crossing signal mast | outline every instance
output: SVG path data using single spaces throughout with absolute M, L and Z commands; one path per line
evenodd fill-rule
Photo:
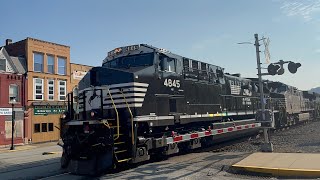
M 291 61 L 287 61 L 279 60 L 279 62 L 273 63 L 270 64 L 267 69 L 269 71 L 266 73 L 262 73 L 262 70 L 260 58 L 260 52 L 261 52 L 259 48 L 260 46 L 259 41 L 261 41 L 262 40 L 265 47 L 265 55 L 267 63 L 269 63 L 270 59 L 269 44 L 270 40 L 267 38 L 258 39 L 258 34 L 254 34 L 255 41 L 254 45 L 256 49 L 256 53 L 258 76 L 260 100 L 261 109 L 258 109 L 256 115 L 256 119 L 257 121 L 262 123 L 264 137 L 265 141 L 262 145 L 261 150 L 263 151 L 272 152 L 273 150 L 273 146 L 269 139 L 268 130 L 268 128 L 272 128 L 273 124 L 274 126 L 272 112 L 270 109 L 266 109 L 265 106 L 265 100 L 263 88 L 263 83 L 262 76 L 269 75 L 283 75 L 285 71 L 283 66 L 288 63 L 288 68 L 289 72 L 293 73 L 293 74 L 297 72 L 297 69 L 302 66 L 301 65 L 300 63 L 296 63 Z M 250 42 L 242 42 L 240 43 L 236 43 L 239 44 L 254 44 Z
M 272 117 L 272 113 L 269 109 L 265 109 L 265 99 L 263 89 L 263 83 L 262 76 L 267 75 L 283 75 L 285 71 L 283 65 L 284 67 L 284 64 L 288 63 L 288 68 L 289 72 L 293 73 L 293 74 L 297 72 L 297 69 L 302 66 L 301 65 L 300 63 L 295 63 L 291 61 L 287 61 L 279 60 L 279 62 L 273 63 L 270 64 L 267 69 L 269 73 L 262 73 L 261 70 L 262 70 L 260 58 L 260 52 L 259 45 L 260 47 L 259 41 L 258 34 L 254 34 L 255 39 L 255 43 L 257 60 L 258 78 L 259 82 L 260 98 L 261 110 L 260 108 L 257 112 L 257 116 L 256 117 L 258 121 L 262 122 L 263 126 L 264 137 L 265 141 L 262 145 L 261 150 L 264 151 L 272 152 L 273 150 L 273 146 L 269 139 L 268 130 L 269 127 L 272 126 Z M 268 62 L 270 58 L 270 54 L 268 49 L 269 41 L 269 40 L 265 41 L 265 38 L 263 38 L 265 47 L 266 47 L 267 53 L 267 60 Z

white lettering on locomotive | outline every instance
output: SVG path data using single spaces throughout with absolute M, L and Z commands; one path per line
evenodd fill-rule
M 251 104 L 251 99 L 249 97 L 247 98 L 243 98 L 243 105 L 251 105 L 252 103 Z M 251 91 L 248 89 L 244 89 L 243 92 L 244 97 L 245 96 L 252 96 L 252 91 Z
M 164 82 L 164 86 L 169 87 L 173 87 L 180 88 L 180 80 L 165 79 Z

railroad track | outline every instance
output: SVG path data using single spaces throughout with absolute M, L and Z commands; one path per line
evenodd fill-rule
M 248 152 L 248 153 L 260 151 L 260 146 L 263 141 L 263 136 L 259 133 L 250 135 L 239 138 L 226 141 L 215 144 L 209 147 L 204 147 L 191 151 L 195 153 L 208 152 L 220 153 L 223 152 Z M 281 144 L 285 147 L 280 147 L 290 149 L 286 145 L 278 141 L 279 137 L 282 137 L 281 141 L 288 141 L 287 139 L 292 138 L 292 134 L 302 135 L 295 132 L 303 132 L 313 126 L 316 130 L 316 126 L 320 127 L 320 121 L 311 121 L 306 124 L 299 124 L 292 126 L 288 129 L 284 128 L 283 130 L 278 130 L 271 133 L 271 141 L 276 145 Z M 119 167 L 115 170 L 114 170 L 101 175 L 105 176 L 122 173 L 127 170 L 133 169 L 145 164 L 155 163 L 164 160 L 173 156 L 188 156 L 186 154 L 191 152 L 182 152 L 181 153 L 167 157 L 163 157 L 163 159 L 153 159 L 147 162 L 136 165 L 131 165 Z M 51 176 L 40 178 L 48 180 L 52 179 L 89 179 L 85 176 L 79 176 L 68 173 L 59 173 Z M 311 131 L 315 134 L 311 136 L 320 134 L 312 129 Z M 275 151 L 277 152 L 278 150 L 276 147 Z M 293 152 L 297 150 L 293 148 Z

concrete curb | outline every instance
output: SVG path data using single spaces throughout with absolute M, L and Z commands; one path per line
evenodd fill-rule
M 320 177 L 320 170 L 300 169 L 296 169 L 276 168 L 264 167 L 250 166 L 232 165 L 232 169 L 237 173 L 241 173 L 241 174 L 245 173 L 246 174 L 259 173 L 265 175 L 270 175 L 278 177 L 293 177 L 298 178 L 296 177 L 303 178 L 313 178 Z

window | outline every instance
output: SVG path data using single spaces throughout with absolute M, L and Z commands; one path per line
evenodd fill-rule
M 102 65 L 106 67 L 117 68 L 127 68 L 134 67 L 149 66 L 153 65 L 154 58 L 154 54 L 153 53 L 150 53 L 146 54 L 142 54 L 127 56 L 117 58 Z
M 202 71 L 206 71 L 207 69 L 207 64 L 201 62 L 201 69 Z
M 185 68 L 189 68 L 189 59 L 184 58 L 183 61 L 183 65 Z
M 0 71 L 3 70 L 1 71 L 6 71 L 6 60 L 4 59 L 0 59 Z
M 66 73 L 66 59 L 61 57 L 58 57 L 58 74 L 63 75 L 67 74 Z
M 47 72 L 51 74 L 54 74 L 54 56 L 48 55 L 47 58 Z
M 79 89 L 76 85 L 73 89 L 72 94 L 73 92 L 73 100 L 74 102 L 78 102 L 79 90 Z
M 192 68 L 194 69 L 198 69 L 198 62 L 196 61 L 192 61 Z
M 160 61 L 160 67 L 161 71 L 174 72 L 176 72 L 176 64 L 175 60 L 177 59 L 166 57 L 168 56 L 161 56 L 159 57 Z
M 169 58 L 167 60 L 167 71 L 171 72 L 175 72 L 176 71 L 175 66 L 175 59 Z
M 40 131 L 40 124 L 34 124 L 34 133 L 39 133 Z
M 16 102 L 19 102 L 19 86 L 14 84 L 11 84 L 9 87 L 9 101 L 12 102 L 13 100 L 14 98 Z
M 50 79 L 48 81 L 48 100 L 54 100 L 54 80 Z
M 40 53 L 33 53 L 34 63 L 34 71 L 37 72 L 43 72 L 43 65 L 44 55 Z
M 38 78 L 34 78 L 34 99 L 37 100 L 43 100 L 43 79 Z
M 66 96 L 66 81 L 58 81 L 59 85 L 59 100 L 61 101 L 65 100 Z
M 49 132 L 54 130 L 53 125 L 53 123 L 48 123 L 48 130 Z
M 47 132 L 47 123 L 41 123 L 41 132 Z

